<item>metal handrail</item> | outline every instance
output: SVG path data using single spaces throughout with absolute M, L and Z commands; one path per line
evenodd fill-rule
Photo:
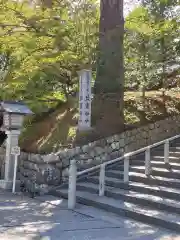
M 163 144 L 167 141 L 171 141 L 176 139 L 180 137 L 180 135 L 176 135 L 172 137 L 161 141 L 147 146 L 132 152 L 127 153 L 120 157 L 109 161 L 105 162 L 95 166 L 79 172 L 78 171 L 77 176 L 79 176 L 92 171 L 95 170 L 99 169 L 101 166 L 103 164 L 106 166 L 110 164 L 112 164 L 116 162 L 124 159 L 124 158 L 133 156 L 146 151 L 149 148 L 150 149 L 158 146 Z
M 105 182 L 106 184 L 105 175 L 105 168 L 106 166 L 117 162 L 121 160 L 124 160 L 124 183 L 128 183 L 129 181 L 129 158 L 134 155 L 144 152 L 145 152 L 145 174 L 148 178 L 151 174 L 151 169 L 152 171 L 151 164 L 150 153 L 150 149 L 158 146 L 164 144 L 164 160 L 165 164 L 169 164 L 169 142 L 178 138 L 180 138 L 180 135 L 175 135 L 177 136 L 172 137 L 145 147 L 129 153 L 127 153 L 120 157 L 100 164 L 83 171 L 77 172 L 76 160 L 75 159 L 71 160 L 70 164 L 69 173 L 68 197 L 68 208 L 72 210 L 75 206 L 76 202 L 76 187 L 77 177 L 86 173 L 88 173 L 95 170 L 100 169 L 99 176 L 99 196 L 104 196 L 105 192 Z

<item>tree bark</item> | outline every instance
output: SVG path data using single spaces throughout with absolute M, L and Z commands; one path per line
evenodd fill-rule
M 146 47 L 145 40 L 143 37 L 142 49 L 143 47 L 143 62 L 142 67 L 143 65 L 143 77 L 142 90 L 141 88 L 142 92 L 142 101 L 143 109 L 144 111 L 146 107 L 145 104 L 146 100 L 145 102 L 145 93 L 147 81 L 146 72 L 147 71 L 146 64 Z
M 166 67 L 166 51 L 165 42 L 165 38 L 164 33 L 161 37 L 160 42 L 161 55 L 162 67 L 162 78 L 161 76 L 163 86 L 162 95 L 163 109 L 164 107 L 163 111 L 165 115 L 167 111 L 166 110 L 166 86 L 167 82 Z M 165 6 L 162 2 L 160 5 L 160 21 L 162 22 L 162 26 L 165 20 L 164 11 L 165 13 Z
M 51 0 L 41 0 L 41 4 L 45 7 L 50 8 L 52 8 L 53 1 Z
M 124 27 L 123 8 L 123 0 L 101 0 L 101 12 L 99 28 L 99 48 L 97 64 L 97 74 L 95 83 L 94 88 L 94 97 L 92 105 L 92 124 L 98 133 L 103 137 L 118 132 L 123 131 L 124 123 L 123 111 L 124 103 L 124 71 L 123 48 Z

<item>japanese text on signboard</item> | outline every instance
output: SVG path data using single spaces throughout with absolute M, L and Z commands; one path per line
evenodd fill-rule
M 79 121 L 78 125 L 79 129 L 85 129 L 90 127 L 91 125 L 91 71 L 87 70 L 83 70 L 80 72 L 79 87 Z

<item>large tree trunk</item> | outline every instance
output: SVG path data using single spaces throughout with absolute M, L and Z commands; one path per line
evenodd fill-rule
M 99 33 L 99 50 L 97 66 L 97 74 L 94 89 L 94 97 L 92 105 L 92 124 L 99 136 L 103 137 L 118 132 L 123 131 L 124 123 L 123 111 L 124 91 L 124 72 L 123 49 L 124 23 L 123 12 L 123 0 L 101 0 L 101 11 Z
M 52 5 L 53 1 L 51 0 L 40 0 L 42 5 L 45 7 L 50 8 L 52 8 Z
M 143 61 L 142 65 L 143 69 L 143 79 L 141 91 L 142 91 L 142 101 L 143 111 L 145 111 L 146 105 L 145 107 L 146 103 L 145 95 L 146 87 L 147 80 L 146 73 L 147 70 L 146 65 L 146 45 L 144 37 L 143 40 L 142 44 L 143 54 Z
M 162 95 L 163 109 L 164 107 L 163 111 L 165 115 L 167 113 L 166 108 L 166 87 L 167 83 L 166 66 L 166 53 L 165 38 L 164 33 L 161 37 L 160 42 L 161 57 L 162 67 L 162 75 L 161 77 L 163 86 Z M 165 6 L 162 2 L 160 5 L 160 24 L 164 25 L 163 24 L 165 20 Z

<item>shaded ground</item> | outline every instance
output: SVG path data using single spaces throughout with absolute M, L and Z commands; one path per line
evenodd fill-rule
M 49 196 L 40 197 L 33 199 L 3 192 L 0 191 L 0 210 L 1 214 L 0 223 L 0 240 L 57 240 L 61 239 L 66 240 L 131 240 L 179 240 L 180 238 L 177 234 L 170 232 L 137 222 L 121 218 L 116 216 L 94 208 L 81 205 L 77 205 L 75 211 L 67 210 L 67 203 L 64 199 L 59 199 Z
M 44 153 L 59 150 L 65 148 L 71 147 L 72 144 L 75 138 L 78 119 L 77 102 L 70 105 L 63 104 L 54 112 L 50 114 L 43 119 L 27 126 L 25 131 L 21 137 L 21 147 L 27 151 L 34 152 L 40 152 Z M 127 126 L 132 126 L 134 127 L 139 126 L 162 119 L 170 115 L 176 114 L 180 114 L 180 92 L 171 90 L 167 92 L 164 100 L 161 92 L 157 91 L 146 92 L 146 97 L 145 101 L 142 100 L 140 92 L 125 92 L 125 119 Z

